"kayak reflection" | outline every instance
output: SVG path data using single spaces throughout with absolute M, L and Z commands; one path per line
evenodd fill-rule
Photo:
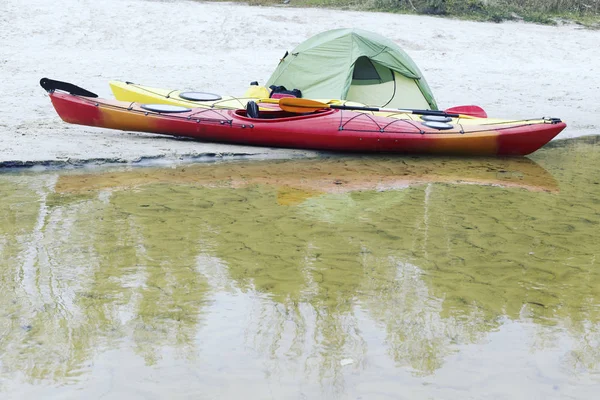
M 385 191 L 430 183 L 493 185 L 505 187 L 515 187 L 533 191 L 558 192 L 558 183 L 552 175 L 537 163 L 528 158 L 427 158 L 341 157 L 294 160 L 278 160 L 185 165 L 172 168 L 146 168 L 108 171 L 104 173 L 80 174 L 64 174 L 60 176 L 56 185 L 56 192 L 83 193 L 91 190 L 122 189 L 157 183 L 188 184 L 235 188 L 259 184 L 277 187 L 277 203 L 291 205 L 325 193 L 342 193 L 365 190 Z

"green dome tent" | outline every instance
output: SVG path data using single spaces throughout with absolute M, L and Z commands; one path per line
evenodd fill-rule
M 323 99 L 340 99 L 354 101 L 377 107 L 437 109 L 437 105 L 429 87 L 418 68 L 409 56 L 392 41 L 374 33 L 358 29 L 335 29 L 315 35 L 299 45 L 283 58 L 267 82 L 267 86 L 284 86 L 288 89 L 300 89 L 304 98 Z

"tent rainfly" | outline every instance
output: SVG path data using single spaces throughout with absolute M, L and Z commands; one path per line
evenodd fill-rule
M 358 102 L 377 107 L 437 109 L 437 104 L 429 87 L 417 66 L 403 50 L 391 40 L 372 32 L 359 29 L 335 29 L 318 34 L 306 40 L 284 56 L 267 82 L 267 86 L 284 86 L 288 89 L 300 88 L 303 97 L 317 99 L 339 99 Z

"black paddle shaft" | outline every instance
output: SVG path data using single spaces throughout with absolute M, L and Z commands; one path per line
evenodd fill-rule
M 79 87 L 75 85 L 65 82 L 60 81 L 52 80 L 48 78 L 43 78 L 40 80 L 40 84 L 46 91 L 51 92 L 55 90 L 59 90 L 67 92 L 73 95 L 83 96 L 86 97 L 97 98 L 98 95 L 85 89 Z
M 431 115 L 440 116 L 455 117 L 459 117 L 459 114 L 447 113 L 443 111 L 435 110 L 427 110 L 409 109 L 410 113 L 420 115 Z M 327 107 L 336 109 L 355 110 L 370 111 L 377 112 L 382 111 L 380 108 L 370 107 L 350 106 L 344 105 L 335 105 L 331 104 Z M 404 111 L 400 109 L 397 111 L 400 113 Z

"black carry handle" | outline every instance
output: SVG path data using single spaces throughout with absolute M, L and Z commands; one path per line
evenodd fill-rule
M 40 83 L 41 87 L 45 89 L 46 91 L 51 92 L 55 90 L 59 90 L 67 92 L 73 95 L 83 96 L 86 97 L 96 98 L 99 96 L 94 93 L 69 83 L 60 81 L 52 80 L 48 78 L 41 78 Z

